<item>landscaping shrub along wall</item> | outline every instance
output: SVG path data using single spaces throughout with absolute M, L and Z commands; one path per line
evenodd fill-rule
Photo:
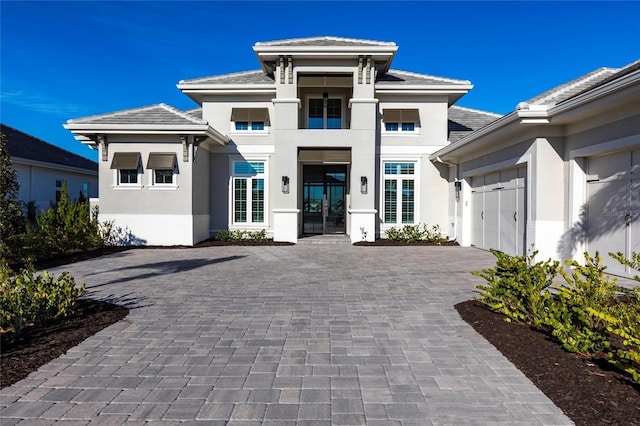
M 543 330 L 551 334 L 568 351 L 576 353 L 583 357 L 602 358 L 630 376 L 635 381 L 640 383 L 640 287 L 630 290 L 623 289 L 615 285 L 616 279 L 607 276 L 598 253 L 593 257 L 586 253 L 584 266 L 575 261 L 567 261 L 566 266 L 572 267 L 570 273 L 556 261 L 534 262 L 537 250 L 522 256 L 510 256 L 495 250 L 490 250 L 497 259 L 495 268 L 471 272 L 486 280 L 488 284 L 475 286 L 479 291 L 478 300 L 494 311 L 504 314 L 507 321 L 515 320 Z M 634 253 L 629 261 L 622 253 L 610 254 L 613 258 L 640 271 L 640 253 Z M 557 284 L 552 281 L 559 272 L 567 283 Z M 635 280 L 640 281 L 640 277 L 636 275 Z

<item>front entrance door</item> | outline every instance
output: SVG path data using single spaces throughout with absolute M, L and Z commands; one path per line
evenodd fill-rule
M 303 234 L 342 234 L 346 233 L 345 216 L 346 188 L 347 165 L 303 165 Z

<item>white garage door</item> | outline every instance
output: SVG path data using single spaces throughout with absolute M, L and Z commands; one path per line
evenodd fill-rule
M 587 165 L 587 212 L 586 231 L 587 249 L 592 256 L 597 250 L 604 260 L 604 264 L 608 266 L 607 272 L 619 275 L 630 276 L 637 272 L 623 266 L 608 256 L 609 252 L 623 252 L 628 259 L 632 252 L 640 252 L 640 149 L 635 149 L 588 158 Z
M 485 249 L 493 248 L 511 255 L 520 255 L 525 253 L 526 205 L 526 165 L 481 176 L 476 176 L 471 179 L 472 197 L 472 245 Z

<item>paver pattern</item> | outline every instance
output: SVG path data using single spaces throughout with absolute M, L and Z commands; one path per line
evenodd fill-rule
M 66 269 L 86 283 L 89 296 L 125 304 L 132 310 L 127 318 L 90 338 L 20 382 L 1 391 L 0 417 L 3 426 L 18 424 L 106 424 L 308 425 L 573 424 L 569 419 L 515 367 L 459 317 L 452 305 L 472 297 L 474 285 L 481 281 L 468 272 L 491 266 L 495 260 L 489 253 L 471 248 L 449 247 L 356 247 L 346 244 L 300 244 L 296 246 L 244 247 L 216 247 L 193 249 L 136 249 L 51 270 L 57 274 Z

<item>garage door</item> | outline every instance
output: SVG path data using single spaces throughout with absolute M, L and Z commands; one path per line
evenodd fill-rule
M 628 259 L 632 252 L 640 252 L 640 149 L 636 149 L 587 158 L 587 212 L 586 231 L 587 249 L 593 256 L 597 250 L 604 260 L 604 264 L 608 266 L 607 272 L 624 276 L 631 276 L 637 272 L 623 266 L 608 256 L 609 252 L 623 252 Z
M 493 248 L 511 255 L 525 254 L 526 204 L 526 165 L 481 176 L 476 176 L 471 179 L 472 196 L 472 245 L 485 249 Z

